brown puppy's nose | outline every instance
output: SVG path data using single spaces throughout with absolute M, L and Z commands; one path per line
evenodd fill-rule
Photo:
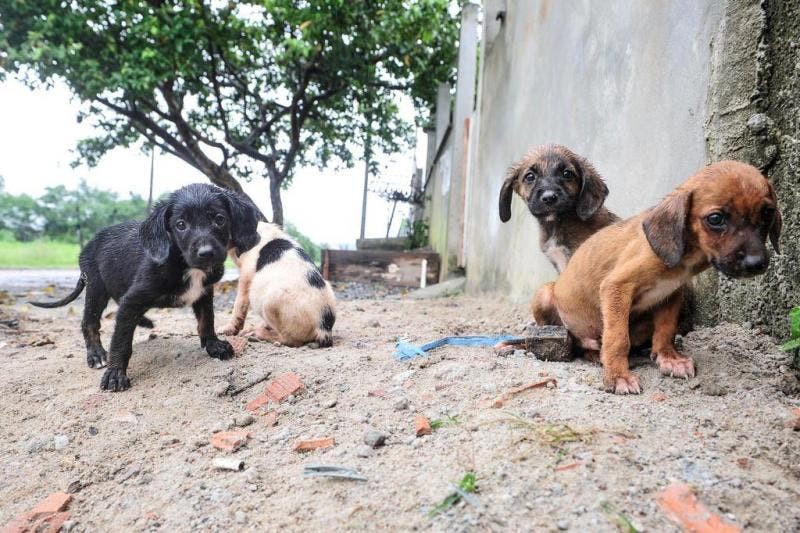
M 767 260 L 765 256 L 760 254 L 749 254 L 744 257 L 742 262 L 742 266 L 749 272 L 761 272 L 766 268 L 767 264 Z
M 540 200 L 547 205 L 551 205 L 555 203 L 557 199 L 556 193 L 552 191 L 546 191 L 541 194 Z

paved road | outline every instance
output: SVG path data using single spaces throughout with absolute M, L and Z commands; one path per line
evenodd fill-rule
M 80 272 L 76 269 L 0 269 L 0 290 L 11 291 L 21 291 L 45 287 L 51 284 L 61 287 L 74 287 L 79 277 Z M 238 270 L 234 268 L 227 270 L 222 280 L 233 280 L 238 278 Z

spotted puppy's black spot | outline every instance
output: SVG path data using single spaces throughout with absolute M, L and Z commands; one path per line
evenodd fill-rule
M 325 282 L 322 276 L 319 271 L 315 269 L 312 269 L 307 272 L 306 279 L 310 286 L 320 289 L 325 288 Z
M 310 256 L 307 254 L 303 248 L 297 247 L 296 250 L 298 254 L 302 259 L 311 264 L 314 265 L 314 263 Z
M 333 311 L 329 306 L 325 306 L 323 310 L 321 319 L 320 324 L 321 329 L 325 331 L 332 331 L 333 327 L 335 323 L 335 315 Z
M 260 270 L 265 266 L 271 263 L 278 261 L 285 252 L 293 249 L 294 247 L 293 243 L 285 239 L 274 239 L 266 244 L 260 251 L 256 266 L 256 270 Z

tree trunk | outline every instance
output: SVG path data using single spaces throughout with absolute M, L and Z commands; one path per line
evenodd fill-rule
M 269 176 L 269 184 L 270 198 L 272 209 L 272 223 L 276 224 L 283 227 L 284 221 L 280 187 L 281 185 L 281 181 L 275 177 Z
M 241 193 L 243 190 L 239 182 L 227 170 L 219 169 L 208 169 L 204 173 L 212 184 L 216 185 L 222 188 Z

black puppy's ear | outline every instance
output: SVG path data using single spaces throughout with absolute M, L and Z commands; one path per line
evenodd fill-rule
M 237 193 L 232 191 L 224 190 L 223 192 L 224 198 L 227 204 L 230 218 L 230 233 L 231 243 L 236 249 L 236 254 L 242 254 L 257 244 L 259 240 L 259 236 L 257 232 L 257 225 L 260 220 L 267 220 L 251 199 L 242 193 Z
M 659 204 L 650 210 L 643 220 L 643 229 L 648 242 L 655 253 L 667 267 L 672 268 L 679 264 L 685 252 L 688 215 L 691 208 L 691 191 L 676 191 L 668 196 Z
M 519 171 L 518 164 L 516 164 L 508 170 L 503 184 L 500 191 L 499 200 L 499 215 L 502 222 L 507 222 L 511 217 L 511 205 L 514 188 L 514 184 Z
M 775 211 L 773 220 L 768 233 L 770 241 L 776 253 L 780 254 L 779 240 L 782 229 L 782 217 L 777 204 L 777 196 L 775 193 L 774 188 L 771 182 L 769 182 L 770 195 L 775 204 Z
M 585 221 L 592 217 L 603 204 L 609 192 L 608 188 L 603 180 L 593 166 L 586 160 L 579 157 L 573 162 L 578 169 L 581 175 L 582 183 L 576 206 L 576 211 L 580 219 Z
M 169 255 L 171 240 L 168 225 L 171 209 L 170 203 L 166 201 L 158 204 L 154 207 L 147 219 L 144 220 L 139 229 L 140 240 L 145 252 L 149 258 L 157 264 L 161 264 L 165 263 Z

